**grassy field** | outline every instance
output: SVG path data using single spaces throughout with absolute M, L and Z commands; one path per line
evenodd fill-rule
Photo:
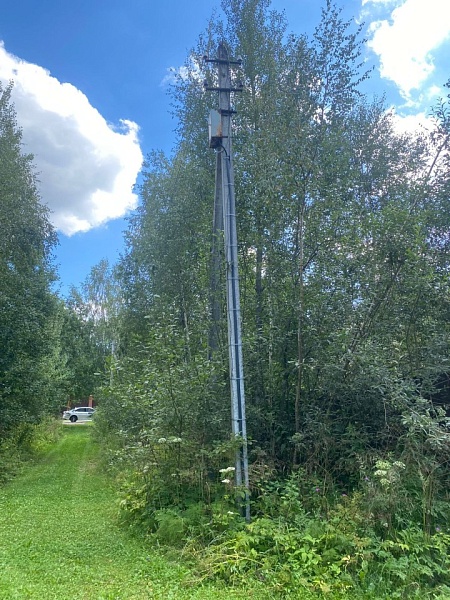
M 0 599 L 5 600 L 50 600 L 173 599 L 262 600 L 273 598 L 270 592 L 253 587 L 245 590 L 227 589 L 223 586 L 199 585 L 186 567 L 172 562 L 140 540 L 132 537 L 117 525 L 114 491 L 97 468 L 98 449 L 91 438 L 89 426 L 66 426 L 61 441 L 37 464 L 28 466 L 20 476 L 0 490 Z

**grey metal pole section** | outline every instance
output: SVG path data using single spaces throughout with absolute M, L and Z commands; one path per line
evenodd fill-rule
M 237 486 L 245 490 L 245 518 L 250 521 L 249 483 L 247 441 L 241 328 L 240 298 L 238 268 L 238 254 L 234 178 L 232 158 L 231 127 L 231 103 L 230 96 L 232 91 L 240 91 L 242 88 L 233 88 L 231 84 L 230 64 L 236 64 L 236 61 L 230 61 L 225 43 L 220 43 L 218 50 L 218 58 L 209 60 L 217 64 L 218 68 L 218 88 L 208 88 L 215 89 L 219 92 L 219 111 L 221 118 L 221 136 L 217 160 L 221 162 L 222 188 L 227 291 L 228 339 L 231 397 L 231 408 L 232 432 L 241 442 L 240 446 L 236 453 L 235 468 L 235 482 Z
M 211 254 L 212 254 L 210 284 L 211 323 L 210 324 L 208 344 L 208 356 L 210 360 L 219 346 L 219 330 L 222 313 L 222 308 L 220 300 L 220 271 L 222 267 L 223 254 L 219 247 L 224 243 L 223 238 L 224 225 L 223 222 L 223 190 L 222 161 L 221 156 L 217 153 L 216 162 L 215 196 L 213 220 L 213 230 Z

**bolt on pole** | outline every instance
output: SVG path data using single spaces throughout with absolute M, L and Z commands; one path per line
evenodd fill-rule
M 241 320 L 238 266 L 238 251 L 235 198 L 231 132 L 231 116 L 234 112 L 231 107 L 231 92 L 242 91 L 242 84 L 234 88 L 231 83 L 231 65 L 241 65 L 241 60 L 230 61 L 226 44 L 220 43 L 218 49 L 218 57 L 214 59 L 205 58 L 206 62 L 215 63 L 218 71 L 218 87 L 212 87 L 205 84 L 205 89 L 217 91 L 219 96 L 219 111 L 211 111 L 210 122 L 210 146 L 217 150 L 216 183 L 216 198 L 222 198 L 222 211 L 224 230 L 226 273 L 229 362 L 231 395 L 231 408 L 232 434 L 241 442 L 236 452 L 235 473 L 235 482 L 237 487 L 244 491 L 245 500 L 244 511 L 246 519 L 250 521 L 249 482 L 244 382 L 244 376 L 242 352 Z M 216 202 L 215 210 L 219 209 Z

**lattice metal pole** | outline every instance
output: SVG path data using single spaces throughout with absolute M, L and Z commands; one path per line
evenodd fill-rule
M 205 85 L 206 89 L 218 91 L 219 97 L 219 112 L 212 115 L 210 127 L 210 146 L 217 148 L 217 173 L 221 173 L 221 181 L 216 177 L 216 186 L 222 185 L 221 191 L 216 191 L 216 197 L 222 196 L 226 269 L 229 361 L 230 376 L 232 432 L 241 442 L 236 454 L 235 469 L 235 485 L 244 491 L 245 497 L 244 510 L 246 519 L 250 521 L 249 482 L 244 383 L 244 375 L 242 351 L 241 320 L 238 266 L 238 250 L 233 166 L 232 157 L 231 128 L 231 92 L 242 91 L 242 86 L 233 87 L 231 83 L 231 65 L 240 64 L 240 61 L 230 61 L 226 45 L 222 42 L 218 48 L 218 58 L 206 60 L 217 65 L 218 71 L 218 87 Z

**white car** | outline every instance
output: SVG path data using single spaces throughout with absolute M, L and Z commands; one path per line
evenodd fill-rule
M 77 407 L 63 413 L 63 419 L 68 420 L 73 423 L 80 421 L 86 421 L 91 420 L 94 413 L 95 409 L 88 407 Z

